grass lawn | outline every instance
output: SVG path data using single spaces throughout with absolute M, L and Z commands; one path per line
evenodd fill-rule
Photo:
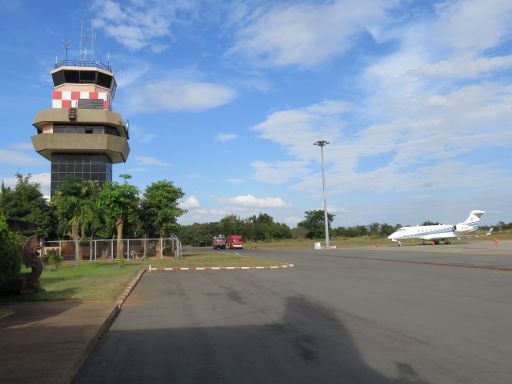
M 320 239 L 291 239 L 263 242 L 247 242 L 243 244 L 246 249 L 267 249 L 290 248 L 313 248 L 315 242 L 320 242 L 323 246 L 325 243 L 325 238 Z M 378 243 L 379 246 L 392 245 L 397 245 L 384 237 L 378 237 L 360 236 L 362 237 L 344 238 L 330 238 L 330 244 L 339 248 L 355 247 L 374 246 Z M 452 244 L 458 244 L 478 242 L 490 242 L 496 239 L 500 241 L 512 239 L 512 231 L 497 232 L 496 230 L 489 236 L 484 236 L 487 231 L 479 230 L 473 234 L 479 237 L 463 238 L 460 240 L 452 239 Z M 421 240 L 416 239 L 404 241 L 404 244 L 421 244 Z
M 152 267 L 200 267 L 223 266 L 268 266 L 282 264 L 275 261 L 245 256 L 237 255 L 236 251 L 226 250 L 227 251 L 207 252 L 184 252 L 182 260 L 176 260 L 172 259 L 168 260 L 161 260 L 156 258 L 150 259 L 145 264 L 151 264 Z
M 0 297 L 0 302 L 41 301 L 70 300 L 95 301 L 105 301 L 110 302 L 114 301 L 127 284 L 137 273 L 140 269 L 149 265 L 156 267 L 175 267 L 180 266 L 184 267 L 225 266 L 265 266 L 279 264 L 272 261 L 237 255 L 233 253 L 215 252 L 185 252 L 182 260 L 166 259 L 127 260 L 122 267 L 117 261 L 83 262 L 77 269 L 72 262 L 65 262 L 56 271 L 50 267 L 46 267 L 41 277 L 41 286 L 45 290 L 37 293 L 6 297 Z
M 321 239 L 289 239 L 276 241 L 262 242 L 246 242 L 243 246 L 247 249 L 262 249 L 285 248 L 309 248 L 313 249 L 315 242 L 320 242 L 323 246 L 326 240 L 323 238 Z M 388 240 L 384 238 L 375 238 L 364 236 L 365 237 L 343 238 L 330 238 L 330 244 L 339 248 L 365 246 L 374 246 L 377 242 L 381 245 L 386 243 Z

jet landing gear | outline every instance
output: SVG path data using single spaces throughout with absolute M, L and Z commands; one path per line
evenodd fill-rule
M 443 239 L 441 240 L 435 240 L 433 241 L 435 245 L 440 245 L 440 243 L 442 240 L 445 245 L 449 245 L 452 243 L 450 242 L 452 241 Z

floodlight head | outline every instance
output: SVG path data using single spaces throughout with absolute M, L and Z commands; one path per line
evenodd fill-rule
M 326 140 L 319 140 L 315 142 L 312 144 L 322 147 L 330 143 Z

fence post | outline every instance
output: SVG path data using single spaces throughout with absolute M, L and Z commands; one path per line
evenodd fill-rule
M 127 239 L 127 251 L 126 258 L 129 259 L 130 259 L 130 239 Z
M 163 258 L 163 240 L 160 236 L 160 254 L 162 260 Z
M 59 253 L 62 257 L 62 241 L 59 241 Z
M 146 256 L 146 245 L 147 241 L 146 234 L 143 241 L 143 257 L 145 260 Z
M 111 258 L 113 261 L 113 238 L 111 241 Z
M 96 262 L 97 258 L 97 240 L 93 240 L 94 242 L 94 259 Z

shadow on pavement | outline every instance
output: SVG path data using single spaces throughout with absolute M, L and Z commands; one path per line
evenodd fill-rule
M 66 301 L 44 302 L 14 302 L 5 301 L 0 302 L 0 306 L 8 308 L 14 312 L 14 314 L 4 319 L 0 320 L 0 330 L 5 328 L 22 325 L 26 325 L 32 323 L 41 321 L 51 317 L 54 317 L 72 309 L 79 305 L 80 301 Z M 3 299 L 8 300 L 8 297 Z
M 332 312 L 301 297 L 289 297 L 287 301 L 284 315 L 281 321 L 264 325 L 219 327 L 213 326 L 167 329 L 111 330 L 97 347 L 76 377 L 75 383 L 138 383 L 142 382 L 163 383 L 373 383 L 381 384 L 416 383 L 425 384 L 410 365 L 400 362 L 394 362 L 398 378 L 388 378 L 366 364 L 345 327 Z

